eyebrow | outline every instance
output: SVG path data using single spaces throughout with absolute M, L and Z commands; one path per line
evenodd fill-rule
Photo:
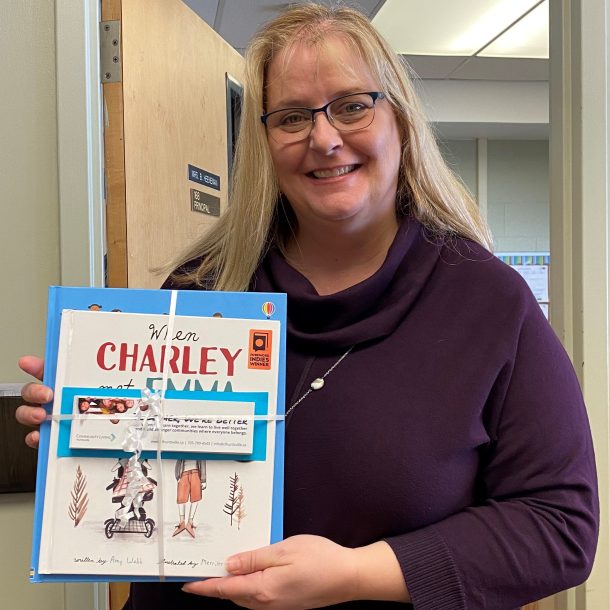
M 291 108 L 312 108 L 315 106 L 308 105 L 297 98 L 288 98 L 282 101 L 275 105 L 273 110 L 266 110 L 269 112 Z M 356 88 L 343 89 L 338 91 L 329 98 L 326 103 L 344 96 L 365 91 L 368 89 Z

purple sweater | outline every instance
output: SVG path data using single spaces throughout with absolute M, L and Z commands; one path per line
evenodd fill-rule
M 595 467 L 589 428 L 579 386 L 570 361 L 521 277 L 478 245 L 458 238 L 439 245 L 413 220 L 405 219 L 381 269 L 367 280 L 335 295 L 319 296 L 308 280 L 288 265 L 276 251 L 269 252 L 253 279 L 253 290 L 288 293 L 287 409 L 304 394 L 314 378 L 323 375 L 351 345 L 354 350 L 327 376 L 324 388 L 307 396 L 288 417 L 286 431 L 285 482 L 285 536 L 306 533 L 322 535 L 350 548 L 385 539 L 397 555 L 416 610 L 509 610 L 584 581 L 590 572 L 596 546 L 598 519 Z M 132 588 L 132 610 L 161 608 L 170 603 L 178 609 L 233 607 L 225 602 L 187 596 L 171 585 L 139 584 Z M 351 608 L 385 608 L 399 604 L 367 602 L 342 605 Z

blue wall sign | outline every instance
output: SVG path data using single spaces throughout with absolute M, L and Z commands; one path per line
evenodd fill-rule
M 188 167 L 188 179 L 213 189 L 220 190 L 220 177 L 216 175 L 196 167 L 189 164 Z

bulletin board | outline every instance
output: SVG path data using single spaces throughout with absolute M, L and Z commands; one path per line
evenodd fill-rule
M 37 452 L 25 445 L 24 437 L 31 430 L 15 421 L 15 412 L 18 406 L 23 403 L 20 394 L 20 384 L 0 384 L 0 493 L 33 492 L 35 487 Z
M 498 258 L 515 269 L 525 280 L 532 291 L 543 312 L 548 320 L 549 314 L 549 282 L 550 252 L 503 252 L 495 254 Z

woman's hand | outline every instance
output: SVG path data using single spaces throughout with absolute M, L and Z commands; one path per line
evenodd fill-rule
M 16 420 L 22 424 L 29 426 L 39 426 L 46 416 L 45 410 L 42 407 L 34 405 L 41 405 L 50 402 L 54 394 L 51 389 L 38 383 L 31 382 L 23 386 L 21 395 L 24 401 L 31 404 L 19 406 L 16 411 Z M 39 380 L 43 379 L 44 363 L 42 359 L 32 356 L 25 356 L 20 358 L 18 363 L 20 368 L 25 372 Z M 25 436 L 25 441 L 28 446 L 35 448 L 38 446 L 39 438 L 38 430 L 34 430 Z
M 343 547 L 325 538 L 311 535 L 298 535 L 273 545 L 235 555 L 227 560 L 227 566 L 230 576 L 189 583 L 182 587 L 184 591 L 206 596 L 228 599 L 239 605 L 253 609 L 284 610 L 298 610 L 321 607 L 358 599 L 372 599 L 402 601 L 410 601 L 398 562 L 390 547 L 384 542 L 378 542 L 368 546 L 354 549 Z
M 285 610 L 320 607 L 353 599 L 354 589 L 357 573 L 354 551 L 336 544 L 325 538 L 308 535 L 299 535 L 270 546 L 230 557 L 226 566 L 231 576 L 186 584 L 183 590 L 202 595 L 230 599 L 239 605 L 249 608 L 263 608 Z

